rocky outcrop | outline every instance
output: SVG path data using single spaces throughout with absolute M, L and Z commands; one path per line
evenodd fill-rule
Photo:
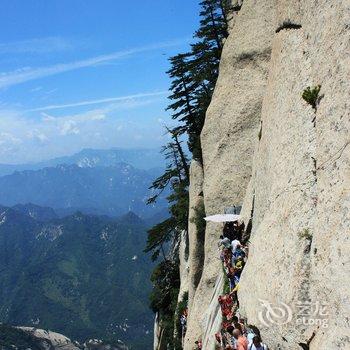
M 164 335 L 164 330 L 162 326 L 161 322 L 159 318 L 159 314 L 157 313 L 155 317 L 154 330 L 154 340 L 153 349 L 156 350 L 161 350 L 166 349 L 166 344 L 164 344 L 164 340 L 163 333 Z
M 350 42 L 349 38 L 350 4 L 348 0 L 333 2 L 327 1 L 245 0 L 224 47 L 220 68 L 220 74 L 201 137 L 203 152 L 203 173 L 197 164 L 192 166 L 191 198 L 195 202 L 198 189 L 194 168 L 203 182 L 202 191 L 206 213 L 210 215 L 223 211 L 226 206 L 243 204 L 242 216 L 246 224 L 252 218 L 252 227 L 249 259 L 241 278 L 239 297 L 241 311 L 249 323 L 258 326 L 264 339 L 272 349 L 292 350 L 307 346 L 311 349 L 335 348 L 344 349 L 350 346 L 349 330 L 350 280 L 349 244 L 350 222 L 350 120 L 349 112 Z M 214 349 L 213 336 L 221 323 L 215 321 L 217 314 L 213 301 L 218 289 L 217 281 L 221 270 L 216 243 L 222 227 L 217 224 L 208 224 L 205 232 L 204 265 L 198 286 L 189 284 L 190 294 L 188 330 L 184 349 L 192 349 L 195 340 L 202 337 L 205 350 Z M 320 306 L 323 302 L 327 315 L 322 316 L 329 324 L 329 328 L 298 320 L 298 305 Z M 261 315 L 266 315 L 262 301 L 279 306 L 282 301 L 292 311 L 292 318 L 286 322 L 276 320 L 267 324 Z M 322 86 L 315 108 L 301 98 L 306 87 Z M 193 251 L 198 239 L 194 227 L 190 228 L 189 281 L 195 265 Z
M 204 258 L 204 247 L 205 233 L 200 231 L 197 226 L 196 220 L 202 220 L 202 218 L 198 216 L 201 208 L 205 210 L 204 206 L 203 189 L 203 169 L 200 162 L 193 160 L 190 169 L 190 175 L 189 206 L 189 260 L 189 279 L 188 290 L 189 294 L 188 299 L 188 304 L 190 308 L 193 302 L 196 290 L 202 275 Z
M 201 207 L 204 211 L 203 184 L 203 169 L 200 162 L 193 160 L 190 169 L 189 209 L 189 230 L 188 234 L 189 238 L 189 264 L 188 305 L 189 309 L 193 310 L 197 307 L 195 298 L 198 285 L 202 276 L 204 260 L 204 255 L 205 233 L 198 228 L 198 220 L 204 220 L 199 216 Z M 193 343 L 196 339 L 196 336 L 201 332 L 200 325 L 202 313 L 198 311 L 196 312 L 191 312 L 188 317 L 187 324 L 189 330 L 186 335 L 185 340 L 185 344 Z
M 245 2 L 235 18 L 235 23 L 230 35 L 226 41 L 220 65 L 220 73 L 211 104 L 207 112 L 206 120 L 201 138 L 203 151 L 204 173 L 203 189 L 205 209 L 207 215 L 223 212 L 225 207 L 240 204 L 243 200 L 246 188 L 251 175 L 252 158 L 260 124 L 261 107 L 267 80 L 268 65 L 270 60 L 271 44 L 274 28 L 273 22 L 274 16 L 274 7 L 271 1 L 265 0 L 254 6 L 254 1 Z M 189 315 L 189 327 L 187 335 L 185 349 L 192 349 L 194 341 L 203 335 L 203 313 L 208 308 L 213 297 L 217 278 L 221 270 L 221 265 L 217 247 L 217 243 L 222 227 L 217 224 L 208 223 L 205 235 L 205 254 L 203 274 L 196 291 Z M 206 333 L 208 337 L 213 337 L 217 329 L 212 329 Z
M 128 348 L 122 341 L 118 340 L 116 344 L 112 345 L 98 339 L 91 339 L 81 344 L 76 341 L 74 341 L 59 333 L 48 330 L 41 329 L 33 327 L 18 327 L 2 324 L 0 322 L 0 347 L 2 350 L 13 349 L 40 350 L 127 350 Z
M 51 349 L 74 350 L 80 350 L 79 344 L 72 341 L 68 338 L 61 334 L 54 332 L 46 330 L 29 327 L 20 327 L 18 328 L 30 335 L 37 341 L 36 345 L 43 349 Z
M 35 349 L 50 350 L 127 350 L 128 348 L 122 341 L 118 341 L 119 345 L 113 345 L 107 344 L 101 340 L 97 339 L 93 339 L 87 340 L 84 344 L 80 344 L 59 333 L 47 330 L 40 329 L 32 327 L 17 327 L 15 328 L 22 331 L 30 336 L 32 340 L 32 343 L 35 343 Z M 19 344 L 13 344 L 12 347 L 15 348 L 23 346 L 23 341 L 21 344 L 22 339 L 15 339 L 19 340 Z M 30 346 L 27 350 L 31 350 Z
M 185 294 L 188 293 L 189 289 L 189 249 L 188 234 L 185 230 L 181 233 L 181 237 L 179 245 L 179 264 L 180 276 L 181 280 L 180 283 L 180 287 L 178 297 L 178 302 L 181 302 L 184 298 Z

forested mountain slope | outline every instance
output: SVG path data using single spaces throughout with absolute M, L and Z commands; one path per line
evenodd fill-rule
M 0 321 L 14 325 L 35 327 L 54 330 L 80 341 L 92 338 L 110 339 L 115 341 L 119 339 L 137 349 L 150 346 L 152 339 L 152 315 L 148 307 L 148 296 L 150 289 L 148 278 L 152 264 L 143 252 L 146 236 L 146 226 L 134 213 L 113 221 L 104 217 L 83 215 L 79 213 L 60 219 L 52 219 L 45 222 L 37 220 L 16 209 L 1 207 L 0 218 Z M 135 339 L 135 332 L 139 335 Z

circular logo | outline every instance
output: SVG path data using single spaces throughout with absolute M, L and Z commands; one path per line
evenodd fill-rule
M 265 326 L 268 327 L 272 325 L 283 325 L 291 322 L 293 315 L 292 310 L 286 303 L 280 302 L 277 304 L 270 303 L 269 301 L 259 299 L 261 305 L 261 309 L 258 314 L 259 321 Z

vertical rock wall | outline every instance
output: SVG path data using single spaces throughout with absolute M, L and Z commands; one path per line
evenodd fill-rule
M 204 208 L 203 187 L 203 169 L 200 162 L 193 160 L 190 169 L 190 176 L 189 207 L 189 278 L 188 289 L 189 295 L 188 302 L 188 306 L 191 307 L 194 299 L 194 295 L 202 275 L 204 259 L 204 241 L 205 237 L 203 232 L 198 231 L 196 223 L 198 212 L 202 206 Z
M 188 235 L 186 231 L 182 231 L 181 238 L 178 249 L 179 249 L 179 260 L 180 284 L 180 288 L 178 298 L 178 302 L 182 301 L 184 297 L 185 293 L 187 293 L 189 289 L 189 248 Z
M 240 204 L 243 200 L 246 188 L 251 175 L 252 158 L 259 128 L 262 102 L 267 80 L 268 65 L 271 53 L 271 44 L 274 28 L 274 3 L 268 0 L 252 1 L 247 0 L 235 18 L 235 22 L 229 37 L 226 41 L 220 65 L 220 74 L 211 104 L 207 112 L 206 121 L 201 138 L 203 151 L 204 169 L 203 189 L 205 209 L 207 215 L 223 212 L 225 207 Z M 205 328 L 207 337 L 212 339 L 219 326 L 208 328 L 207 322 L 209 318 L 204 316 L 205 312 L 209 307 L 217 286 L 217 281 L 222 269 L 217 244 L 222 227 L 217 224 L 208 223 L 205 235 L 204 257 L 204 267 L 201 279 L 194 295 L 193 301 L 190 307 L 185 349 L 192 349 L 195 341 L 202 337 Z M 190 238 L 192 233 L 190 229 Z
M 242 212 L 247 224 L 253 208 L 251 245 L 249 259 L 241 279 L 239 295 L 242 312 L 250 323 L 258 326 L 271 349 L 294 350 L 309 345 L 311 349 L 349 349 L 350 281 L 350 129 L 349 103 L 350 99 L 350 43 L 349 39 L 350 1 L 307 0 L 303 1 L 271 0 L 245 0 L 225 45 L 220 66 L 220 73 L 212 102 L 208 110 L 202 137 L 204 167 L 202 172 L 198 164 L 191 169 L 203 178 L 203 188 L 196 182 L 191 183 L 193 204 L 198 193 L 202 192 L 207 215 L 223 212 L 226 206 L 244 203 Z M 218 328 L 217 313 L 213 300 L 218 290 L 218 279 L 221 269 L 216 243 L 222 227 L 216 224 L 208 224 L 205 235 L 204 254 L 204 265 L 199 284 L 189 282 L 190 295 L 188 328 L 185 349 L 192 349 L 195 340 L 203 338 L 204 350 L 215 349 L 211 339 Z M 298 303 L 316 304 L 321 302 L 329 304 L 328 327 L 296 323 L 295 312 Z M 276 303 L 282 301 L 293 309 L 293 319 L 288 323 L 263 325 L 258 313 L 262 310 L 261 300 Z M 320 99 L 316 111 L 300 97 L 306 87 L 321 85 Z M 195 246 L 198 239 L 194 227 L 190 225 L 190 238 L 189 281 L 200 265 L 195 260 Z
M 309 344 L 310 349 L 329 348 L 350 349 L 349 307 L 350 303 L 350 265 L 349 261 L 350 205 L 349 187 L 350 183 L 350 146 L 349 88 L 350 66 L 350 46 L 349 42 L 350 2 L 306 1 L 287 6 L 284 2 L 280 2 L 277 32 L 274 36 L 268 84 L 264 99 L 262 115 L 262 136 L 255 153 L 252 185 L 255 195 L 250 257 L 243 273 L 239 295 L 243 310 L 250 322 L 261 326 L 262 333 L 272 348 L 281 349 L 296 349 L 302 344 Z M 276 304 L 283 301 L 292 309 L 293 319 L 285 325 L 276 323 L 264 328 L 258 313 L 262 310 L 261 299 Z M 328 328 L 307 319 L 301 324 L 300 305 L 311 305 L 314 312 L 319 304 L 326 304 Z M 305 87 L 321 85 L 320 100 L 316 111 L 300 97 Z M 315 314 L 312 319 L 322 319 L 321 314 Z

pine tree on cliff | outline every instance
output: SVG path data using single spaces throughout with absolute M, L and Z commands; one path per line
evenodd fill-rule
M 164 173 L 153 182 L 150 189 L 157 191 L 155 195 L 148 199 L 148 204 L 154 203 L 164 191 L 170 187 L 171 192 L 167 199 L 169 203 L 169 209 L 171 216 L 167 219 L 153 227 L 148 232 L 148 238 L 145 252 L 152 252 L 152 260 L 157 260 L 161 252 L 164 260 L 167 260 L 166 253 L 164 249 L 165 242 L 176 241 L 178 236 L 178 232 L 182 230 L 187 229 L 188 213 L 189 162 L 182 148 L 182 144 L 179 138 L 180 132 L 178 128 L 172 129 L 167 128 L 168 132 L 173 140 L 163 147 L 162 152 L 168 162 Z
M 214 88 L 218 75 L 218 69 L 224 38 L 228 36 L 227 27 L 227 1 L 223 0 L 205 0 L 200 3 L 202 9 L 200 13 L 201 18 L 200 27 L 194 36 L 199 40 L 191 45 L 191 49 L 190 53 L 180 54 L 170 58 L 171 68 L 168 73 L 172 80 L 170 91 L 172 92 L 169 98 L 172 102 L 167 109 L 173 111 L 172 117 L 180 122 L 179 130 L 183 133 L 187 133 L 188 137 L 188 146 L 193 155 L 193 158 L 201 160 L 201 153 L 200 136 L 204 123 L 206 111 L 209 105 Z
M 203 0 L 199 3 L 201 7 L 200 18 L 200 26 L 194 36 L 195 41 L 191 46 L 189 52 L 179 54 L 170 58 L 171 67 L 167 73 L 171 79 L 170 94 L 170 103 L 167 110 L 171 111 L 173 119 L 178 121 L 178 126 L 168 130 L 172 140 L 162 150 L 168 163 L 164 173 L 154 181 L 150 188 L 157 193 L 149 199 L 148 203 L 154 203 L 164 190 L 171 189 L 168 198 L 170 217 L 149 230 L 146 252 L 152 252 L 152 259 L 157 260 L 161 253 L 163 258 L 155 269 L 151 279 L 153 286 L 151 297 L 151 306 L 154 312 L 158 312 L 162 322 L 162 326 L 166 339 L 167 348 L 175 350 L 181 349 L 181 342 L 174 331 L 177 321 L 173 321 L 177 316 L 177 302 L 179 287 L 179 276 L 178 255 L 172 251 L 172 258 L 168 257 L 165 248 L 174 247 L 179 240 L 180 232 L 188 229 L 188 221 L 189 201 L 188 197 L 189 175 L 189 164 L 182 147 L 180 139 L 184 133 L 187 137 L 188 147 L 194 159 L 202 161 L 202 153 L 200 141 L 200 135 L 204 125 L 206 112 L 211 100 L 219 72 L 219 64 L 224 40 L 228 34 L 228 12 L 230 7 L 231 0 Z
M 205 41 L 211 43 L 213 51 L 217 54 L 217 58 L 220 59 L 222 49 L 223 45 L 223 39 L 228 36 L 228 26 L 226 13 L 226 9 L 227 3 L 222 0 L 205 0 L 200 3 L 202 9 L 200 13 L 201 18 L 200 23 L 200 27 L 195 34 L 196 37 Z
M 194 118 L 195 100 L 193 94 L 197 87 L 196 82 L 192 78 L 192 73 L 190 69 L 190 63 L 191 53 L 179 54 L 170 58 L 171 68 L 167 73 L 172 80 L 170 90 L 172 93 L 168 98 L 173 101 L 167 108 L 167 110 L 173 110 L 172 117 L 186 124 L 190 120 Z
M 193 77 L 192 65 L 191 61 L 192 57 L 192 53 L 188 53 L 186 54 L 179 54 L 170 58 L 171 68 L 167 73 L 172 80 L 170 88 L 171 94 L 169 98 L 172 102 L 167 108 L 167 110 L 172 110 L 172 118 L 177 120 L 181 123 L 178 129 L 179 134 L 187 133 L 189 137 L 189 148 L 192 153 L 193 149 L 192 135 L 197 133 L 194 127 L 198 118 L 197 115 L 197 103 L 196 92 L 199 86 L 200 82 L 196 81 Z

